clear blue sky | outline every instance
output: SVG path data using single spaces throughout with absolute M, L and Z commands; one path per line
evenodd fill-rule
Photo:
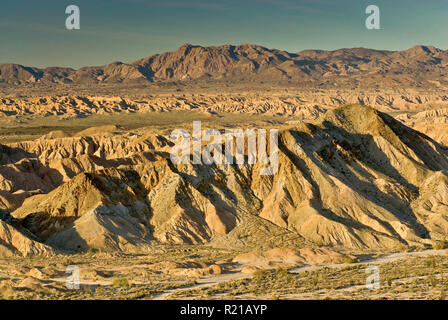
M 251 43 L 293 52 L 305 49 L 332 49 L 352 47 L 365 47 L 378 49 L 401 50 L 420 44 L 433 45 L 442 49 L 448 49 L 448 0 L 243 0 L 68 0 L 0 0 L 0 63 L 11 62 L 32 66 L 69 66 L 102 65 L 115 61 L 129 62 L 152 54 L 175 50 L 184 43 L 198 44 L 203 46 L 229 44 Z M 81 29 L 77 31 L 65 30 L 65 7 L 71 4 L 79 5 L 81 12 Z M 365 8 L 371 3 L 381 8 L 381 30 L 366 30 L 365 25 Z

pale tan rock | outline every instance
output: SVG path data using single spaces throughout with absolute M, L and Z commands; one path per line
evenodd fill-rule
M 26 256 L 33 255 L 52 256 L 57 252 L 52 248 L 42 243 L 32 240 L 17 230 L 13 227 L 0 220 L 0 255 L 4 257 L 15 255 L 19 255 Z
M 276 264 L 296 265 L 299 264 L 309 264 L 338 263 L 342 262 L 345 256 L 332 250 L 325 248 L 319 248 L 315 249 L 311 248 L 305 248 L 297 250 L 286 248 L 275 248 L 264 252 L 254 251 L 238 255 L 232 260 L 235 262 L 243 265 L 256 266 L 270 266 Z
M 17 285 L 18 288 L 27 288 L 31 289 L 41 287 L 44 283 L 40 280 L 31 276 L 28 277 L 20 281 Z
M 223 271 L 221 267 L 218 265 L 214 264 L 212 265 L 207 268 L 207 272 L 211 275 L 219 275 L 223 273 Z
M 242 273 L 249 274 L 253 274 L 257 272 L 257 271 L 261 269 L 255 266 L 244 266 L 241 270 Z
M 32 268 L 26 275 L 33 278 L 39 279 L 43 279 L 45 276 L 45 275 L 42 271 L 37 268 Z

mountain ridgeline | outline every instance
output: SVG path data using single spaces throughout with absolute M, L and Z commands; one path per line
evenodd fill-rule
M 76 70 L 71 68 L 51 67 L 42 69 L 14 64 L 0 64 L 0 86 L 17 85 L 50 85 L 61 84 L 80 86 L 96 84 L 125 85 L 147 85 L 153 83 L 191 83 L 202 81 L 230 82 L 234 83 L 245 82 L 272 82 L 299 83 L 325 87 L 327 85 L 353 88 L 428 87 L 438 88 L 447 84 L 448 72 L 448 51 L 444 51 L 431 46 L 418 46 L 402 51 L 391 51 L 356 48 L 331 51 L 317 50 L 306 50 L 294 53 L 249 44 L 206 47 L 185 44 L 175 51 L 154 55 L 129 63 L 116 62 L 103 66 L 83 67 Z

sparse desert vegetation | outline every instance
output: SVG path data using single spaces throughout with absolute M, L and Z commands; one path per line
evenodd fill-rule
M 446 287 L 448 280 L 448 255 L 440 251 L 430 252 L 425 251 L 409 253 L 407 255 L 395 254 L 380 255 L 384 260 L 372 257 L 365 261 L 354 262 L 346 260 L 333 263 L 320 264 L 310 261 L 303 263 L 293 263 L 277 260 L 265 265 L 253 260 L 256 266 L 249 274 L 243 264 L 234 261 L 238 253 L 227 250 L 219 250 L 198 246 L 178 246 L 174 249 L 170 246 L 163 246 L 155 249 L 152 254 L 140 255 L 125 254 L 112 255 L 99 252 L 56 256 L 50 259 L 43 257 L 17 257 L 0 260 L 0 295 L 2 299 L 195 299 L 445 299 Z M 379 271 L 379 289 L 370 289 L 365 285 L 368 275 L 365 270 L 370 266 L 377 266 Z M 66 273 L 68 265 L 79 267 L 80 284 L 79 288 L 67 289 L 66 282 L 71 273 Z
M 436 255 L 425 257 L 410 257 L 391 262 L 377 264 L 380 277 L 379 289 L 371 289 L 366 286 L 366 267 L 373 265 L 368 263 L 350 266 L 338 267 L 319 266 L 310 271 L 302 271 L 298 268 L 278 268 L 259 270 L 250 278 L 225 282 L 213 286 L 187 290 L 182 290 L 169 296 L 174 299 L 218 299 L 222 298 L 237 299 L 444 299 L 448 279 L 447 275 L 448 257 Z

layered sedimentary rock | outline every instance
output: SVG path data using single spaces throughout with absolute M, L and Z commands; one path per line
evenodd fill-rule
M 404 125 L 385 114 L 364 105 L 347 105 L 329 111 L 316 120 L 280 130 L 278 168 L 274 175 L 261 176 L 259 163 L 239 165 L 173 164 L 168 153 L 173 143 L 166 138 L 150 134 L 132 138 L 133 134 L 125 131 L 105 135 L 97 132 L 89 136 L 63 137 L 13 144 L 3 149 L 20 153 L 23 159 L 11 152 L 5 159 L 0 172 L 12 166 L 18 167 L 24 160 L 36 162 L 27 174 L 38 178 L 33 188 L 32 179 L 14 187 L 40 194 L 29 196 L 20 204 L 7 209 L 18 224 L 42 242 L 56 249 L 72 251 L 94 248 L 103 250 L 142 251 L 159 242 L 196 244 L 205 243 L 215 246 L 242 248 L 272 248 L 287 244 L 298 248 L 321 245 L 353 249 L 372 248 L 392 248 L 404 245 L 421 245 L 444 239 L 448 232 L 447 149 L 427 136 Z M 59 173 L 59 180 L 50 180 L 37 174 L 43 170 Z M 13 194 L 11 187 L 4 182 L 2 193 Z M 15 169 L 16 175 L 26 174 Z
M 12 97 L 0 99 L 0 116 L 7 117 L 30 116 L 61 116 L 65 118 L 79 118 L 94 115 L 126 113 L 137 113 L 183 111 L 195 111 L 207 114 L 226 113 L 292 116 L 296 120 L 313 120 L 327 110 L 343 104 L 352 104 L 359 103 L 369 105 L 384 112 L 416 110 L 448 107 L 448 91 L 440 89 L 434 91 L 402 90 L 398 92 L 387 90 L 379 92 L 352 90 L 305 90 L 296 92 L 272 93 L 253 93 L 247 92 L 198 95 L 186 95 L 182 94 L 146 96 L 139 97 L 101 96 L 68 96 L 28 97 L 24 98 Z M 68 135 L 63 132 L 57 132 L 55 137 Z

